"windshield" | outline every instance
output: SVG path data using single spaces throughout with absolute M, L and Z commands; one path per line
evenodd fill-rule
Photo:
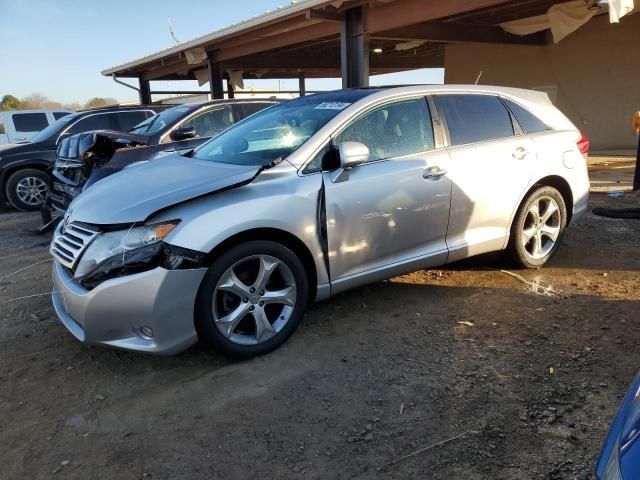
M 129 130 L 129 133 L 150 135 L 158 132 L 172 124 L 178 119 L 192 110 L 193 106 L 180 105 L 163 111 L 156 115 L 140 123 Z
M 280 159 L 284 159 L 303 144 L 324 125 L 350 104 L 342 102 L 326 102 L 319 99 L 314 101 L 312 96 L 307 99 L 289 102 L 268 108 L 244 120 L 196 149 L 192 156 L 198 159 L 230 164 L 266 166 Z
M 79 114 L 69 114 L 57 120 L 53 123 L 48 126 L 30 139 L 29 143 L 43 142 L 59 132 L 64 126 L 74 119 L 78 117 Z

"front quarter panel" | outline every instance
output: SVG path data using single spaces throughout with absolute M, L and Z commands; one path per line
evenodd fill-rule
M 153 217 L 153 221 L 159 221 L 180 218 L 182 223 L 165 239 L 170 244 L 206 253 L 210 252 L 217 246 L 234 235 L 250 230 L 264 228 L 277 229 L 292 234 L 306 245 L 314 259 L 319 285 L 329 281 L 318 235 L 318 197 L 322 183 L 322 176 L 318 174 L 299 177 L 294 166 L 284 161 L 278 165 L 259 174 L 255 180 L 247 185 L 224 192 L 203 197 L 166 210 Z

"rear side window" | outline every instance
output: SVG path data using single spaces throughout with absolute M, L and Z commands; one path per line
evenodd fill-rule
M 368 147 L 370 152 L 369 161 L 373 161 L 408 155 L 434 149 L 434 138 L 430 114 L 425 97 L 392 103 L 376 108 L 357 119 L 337 136 L 335 142 L 336 147 L 342 142 L 351 141 L 363 143 Z
M 42 130 L 48 126 L 48 121 L 45 113 L 26 113 L 22 114 L 13 114 L 12 117 L 16 132 L 33 132 Z
M 445 119 L 452 145 L 460 145 L 507 137 L 514 135 L 513 126 L 509 112 L 499 98 L 489 95 L 433 95 L 439 112 Z
M 89 131 L 107 129 L 112 129 L 111 120 L 112 115 L 104 113 L 106 114 L 96 114 L 90 115 L 81 119 L 70 128 L 67 133 L 71 135 Z
M 549 130 L 549 127 L 525 108 L 512 101 L 504 98 L 503 100 L 514 115 L 519 124 L 525 133 L 534 133 Z
M 147 111 L 132 111 L 120 112 L 113 114 L 114 120 L 113 124 L 113 128 L 120 131 L 127 131 L 131 129 L 148 118 Z
M 54 119 L 57 120 L 65 116 L 70 114 L 70 112 L 53 112 Z
M 253 114 L 270 106 L 274 105 L 274 103 L 270 103 L 262 102 L 264 103 L 257 102 L 255 103 L 247 103 L 242 105 L 244 112 L 245 117 Z
M 226 106 L 214 107 L 193 117 L 186 122 L 180 124 L 178 128 L 194 128 L 198 137 L 210 137 L 216 135 L 226 129 L 234 123 L 233 112 L 231 106 Z

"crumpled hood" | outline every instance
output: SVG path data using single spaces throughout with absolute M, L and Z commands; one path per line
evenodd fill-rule
M 174 155 L 151 162 L 127 168 L 98 182 L 75 199 L 69 207 L 70 216 L 68 220 L 103 225 L 123 224 L 143 221 L 157 211 L 203 195 L 243 185 L 251 181 L 261 170 L 261 166 L 244 166 L 219 163 Z

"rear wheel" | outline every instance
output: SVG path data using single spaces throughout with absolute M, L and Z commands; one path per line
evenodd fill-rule
M 546 264 L 559 248 L 566 225 L 567 217 L 566 206 L 563 198 L 559 191 L 552 187 L 544 186 L 535 190 L 523 201 L 512 226 L 509 244 L 507 252 L 517 266 L 523 268 L 539 268 Z
M 17 171 L 10 176 L 6 183 L 6 197 L 10 204 L 18 210 L 27 211 L 35 211 L 40 209 L 44 202 L 49 188 L 49 176 L 40 170 L 28 168 Z
M 231 358 L 244 359 L 268 353 L 280 346 L 292 335 L 303 316 L 309 292 L 308 280 L 302 263 L 293 252 L 278 243 L 267 241 L 253 241 L 236 246 L 224 254 L 205 274 L 196 302 L 196 327 L 199 337 L 215 350 Z

